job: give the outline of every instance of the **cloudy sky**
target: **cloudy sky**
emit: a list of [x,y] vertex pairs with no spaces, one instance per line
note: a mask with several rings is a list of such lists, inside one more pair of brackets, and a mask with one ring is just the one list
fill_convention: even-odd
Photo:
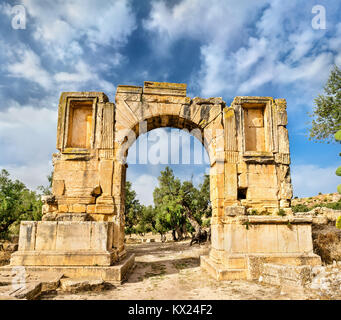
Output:
[[[307,196],[335,191],[339,179],[334,173],[339,161],[340,145],[310,143],[307,137],[310,119],[308,115],[314,106],[314,98],[321,93],[333,64],[341,65],[341,2],[332,0],[302,1],[256,0],[166,0],[109,0],[105,1],[83,0],[36,0],[8,1],[0,0],[0,167],[8,170],[13,177],[21,180],[31,188],[47,183],[46,176],[52,169],[51,156],[55,151],[57,111],[58,98],[62,91],[104,91],[113,102],[117,84],[143,85],[143,80],[188,83],[188,96],[212,97],[221,95],[228,105],[238,95],[270,96],[287,99],[289,122],[288,128],[291,147],[294,195]],[[142,203],[150,204],[159,173],[166,165],[133,165],[133,146],[129,155],[128,179],[132,181]],[[191,179],[198,184],[207,170],[207,164],[195,165],[173,165],[174,173],[183,179]],[[145,138],[150,146],[158,139],[167,142],[173,131],[157,129]],[[26,24],[24,29],[18,29],[17,9],[16,5],[22,5],[25,10]],[[193,139],[190,143],[193,160],[200,151]],[[325,29],[322,14],[326,11]]]

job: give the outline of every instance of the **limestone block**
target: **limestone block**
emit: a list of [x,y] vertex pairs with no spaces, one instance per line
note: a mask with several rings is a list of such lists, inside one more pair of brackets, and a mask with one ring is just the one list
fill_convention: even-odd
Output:
[[96,213],[96,205],[87,205],[86,212],[90,214]]
[[62,222],[58,222],[57,228],[56,245],[56,251],[67,251],[84,250],[88,250],[91,246],[91,222],[68,222],[64,221]]
[[291,161],[290,158],[290,154],[282,153],[275,153],[275,162],[277,163],[289,165]]
[[247,231],[247,236],[248,252],[257,253],[269,253],[278,252],[277,226],[274,224],[255,224],[251,225]]
[[[222,109],[222,105],[218,104],[213,105],[207,106],[207,107],[202,109],[201,114],[201,118],[199,124],[201,128],[204,128],[213,121],[217,118],[218,118],[221,113]],[[207,109],[209,113],[207,117]]]
[[128,97],[137,95],[142,94],[143,89],[141,88],[143,87],[128,85],[118,85],[116,91],[116,97],[122,98],[122,97],[126,98]]
[[71,279],[67,278],[65,279],[61,279],[61,290],[66,291],[64,292],[76,293],[84,291],[90,291],[94,292],[99,291],[103,291],[105,287],[105,282],[101,279]]
[[65,213],[69,212],[69,206],[66,204],[59,204],[58,207],[58,212]]
[[253,173],[249,173],[248,176],[248,186],[253,187],[261,187],[272,188],[277,186],[277,176],[274,174],[266,174]]
[[247,251],[247,233],[248,231],[244,226],[236,224],[226,224],[224,227],[224,250],[229,253],[246,253]]
[[165,95],[183,96],[184,98],[186,95],[186,90],[187,86],[186,84],[172,83],[167,83],[155,82],[145,81],[144,83],[143,94]]
[[97,204],[95,207],[95,211],[96,213],[107,214],[114,214],[115,212],[115,206],[113,205],[107,205],[101,204]]
[[142,101],[144,105],[148,105],[150,103],[158,103],[175,104],[179,104],[183,105],[184,104],[188,105],[192,102],[190,97],[179,96],[169,95],[153,95],[147,94],[142,96]]
[[101,188],[104,196],[107,196],[112,194],[112,182],[114,169],[114,165],[113,161],[109,160],[103,160],[100,162],[99,173],[99,179]]
[[288,123],[287,116],[287,112],[285,111],[281,112],[278,112],[277,115],[277,125],[284,126],[286,126]]
[[286,200],[280,200],[280,208],[289,208],[290,206],[290,201]]
[[86,211],[87,206],[84,204],[74,204],[69,208],[71,212],[78,213],[85,213]]
[[257,185],[255,186],[250,186],[248,189],[247,194],[247,198],[249,199],[270,200],[277,200],[278,198],[278,189],[276,188],[270,188],[258,186]]
[[97,222],[110,221],[112,220],[111,215],[107,214],[102,214],[94,213],[96,214],[91,214],[91,216],[92,220]]
[[225,215],[228,216],[234,216],[245,215],[246,213],[246,208],[243,206],[229,206],[225,208]]
[[53,194],[57,196],[60,196],[64,194],[65,190],[65,181],[63,180],[53,180],[52,189]]
[[38,222],[37,226],[36,235],[36,241],[35,250],[39,251],[50,250],[55,250],[56,245],[57,223],[58,222],[52,221],[40,221],[42,222]]
[[280,153],[289,154],[289,140],[288,133],[287,129],[283,126],[278,126],[278,135],[279,151]]
[[47,213],[54,212],[58,211],[58,206],[55,204],[47,204],[47,203],[43,205],[42,208],[42,212],[43,214]]
[[[69,213],[59,213],[56,215],[54,220],[56,221],[69,221],[78,222],[91,221],[91,217],[86,213],[71,213],[67,212]],[[49,220],[52,221],[54,221],[53,220]]]
[[281,183],[280,196],[281,199],[291,199],[293,195],[292,184],[284,181],[284,182]]
[[307,284],[311,282],[312,274],[312,267],[308,265],[299,266],[281,265],[265,263],[262,269],[262,274],[263,282],[275,285],[285,286],[290,288],[297,287],[303,288]]
[[311,253],[313,252],[312,236],[311,225],[309,224],[303,224],[298,226],[298,240],[299,248],[300,252]]
[[20,225],[19,237],[18,250],[21,251],[30,251],[35,249],[36,232],[37,228],[37,222],[35,221],[22,221]]
[[296,225],[290,225],[292,226],[284,225],[277,225],[278,239],[278,248],[279,252],[291,253],[295,253],[299,252],[298,232],[297,230],[298,226]]
[[113,223],[105,222],[95,222],[91,224],[91,230],[90,249],[93,250],[104,251],[109,250],[112,248],[113,236]]
[[225,163],[225,170],[224,179],[225,177],[224,194],[225,198],[232,199],[237,199],[238,180],[237,171],[237,165],[233,163]]
[[224,226],[221,224],[211,225],[211,247],[217,250],[223,250],[224,248]]

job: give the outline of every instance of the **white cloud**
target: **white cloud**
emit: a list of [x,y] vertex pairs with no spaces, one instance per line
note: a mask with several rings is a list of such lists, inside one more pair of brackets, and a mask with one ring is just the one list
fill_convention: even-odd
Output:
[[18,60],[15,62],[10,62],[7,66],[7,70],[11,76],[16,77],[23,78],[23,79],[37,83],[45,89],[49,89],[52,85],[50,74],[42,67],[40,57],[34,52],[30,49],[24,48],[26,49],[20,49],[17,53]]
[[[335,28],[335,40],[331,46],[324,32],[313,30],[311,26],[311,7],[308,3],[302,4],[297,0],[284,5],[281,0],[267,1],[234,1],[216,0],[208,2],[197,0],[183,0],[172,7],[168,6],[162,1],[153,3],[152,10],[149,17],[144,23],[145,29],[155,32],[162,43],[169,45],[180,39],[194,39],[200,42],[201,65],[200,70],[192,76],[193,86],[199,88],[202,96],[226,96],[230,97],[240,94],[252,94],[266,84],[271,84],[280,86],[291,85],[295,86],[299,96],[306,99],[311,97],[311,93],[318,91],[326,80],[331,66],[335,62],[340,61],[338,36],[341,31],[341,26]],[[329,51],[334,47],[334,52]]]
[[50,173],[52,169],[51,163],[52,157],[52,153],[55,152],[57,111],[44,108],[38,109],[31,106],[21,106],[15,104],[4,111],[0,112],[0,137],[1,157],[0,168],[8,170],[13,177],[18,179],[25,183],[28,187],[35,189],[38,185],[47,184],[46,175]]
[[[96,51],[96,45],[108,45],[119,46],[126,43],[128,38],[136,28],[136,19],[129,0],[103,1],[99,4],[98,2],[90,0],[60,0],[48,3],[42,0],[22,0],[23,4],[27,10],[30,17],[34,19],[35,26],[34,33],[35,38],[45,44],[46,51],[54,55],[62,60],[66,57],[72,58],[72,54],[81,54],[83,50],[80,45],[80,41],[84,40],[89,47]],[[57,51],[50,49],[54,47]]]
[[51,173],[53,169],[52,162],[47,162],[39,164],[36,165],[32,164],[19,166],[15,165],[0,166],[0,170],[5,169],[10,173],[10,177],[14,180],[17,179],[25,184],[28,189],[33,190],[37,190],[37,186],[42,186],[47,187],[49,183],[47,177]]
[[158,182],[157,178],[151,175],[145,174],[140,175],[136,177],[136,173],[134,176],[135,179],[131,179],[128,175],[127,180],[131,182],[132,184],[133,189],[136,191],[137,197],[140,201],[141,204],[148,205],[153,205],[153,191],[158,184]]
[[167,6],[165,1],[156,1],[152,3],[152,9],[149,18],[144,21],[144,25],[147,30],[158,32],[162,39],[169,41],[173,41],[182,38],[191,37],[204,43],[213,42],[227,42],[231,43],[237,39],[240,35],[240,28],[246,20],[253,18],[258,8],[262,7],[266,1],[251,2],[246,0],[234,0],[230,1],[214,0],[210,1],[192,0],[184,0],[171,7]]
[[307,197],[316,195],[320,192],[325,193],[331,193],[336,192],[337,185],[341,183],[340,179],[335,173],[337,165],[329,167],[320,167],[311,163],[306,165],[291,165],[291,173],[294,192],[294,196],[303,197]]
[[108,92],[114,92],[114,85],[105,80],[100,78],[100,76],[91,66],[87,64],[83,60],[79,60],[74,67],[75,72],[60,72],[55,74],[54,78],[61,88],[68,88],[68,92],[74,90],[76,92],[80,85],[85,84],[95,83],[101,87],[103,91]]
[[[49,72],[42,64],[41,57],[36,54],[33,50],[23,45],[18,45],[17,48],[5,43],[3,48],[5,52],[7,60],[7,64],[2,66],[9,76],[21,79],[38,84],[47,91],[59,94],[59,92],[66,91],[83,91],[83,87],[88,86],[90,89],[95,86],[98,90],[102,90],[108,93],[114,92],[116,86],[102,78],[100,70],[98,70],[93,67],[80,58],[76,63],[70,65],[69,72]],[[116,61],[121,56],[115,56]]]

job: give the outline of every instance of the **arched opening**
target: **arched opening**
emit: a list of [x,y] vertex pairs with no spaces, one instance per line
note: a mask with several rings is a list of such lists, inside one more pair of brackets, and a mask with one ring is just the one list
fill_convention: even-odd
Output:
[[[152,273],[156,275],[174,273],[185,268],[198,267],[200,263],[199,258],[199,251],[209,250],[209,242],[203,245],[190,245],[191,238],[196,232],[194,224],[198,223],[202,230],[210,230],[211,208],[210,200],[209,177],[210,162],[208,154],[197,131],[192,125],[192,131],[168,126],[169,122],[164,122],[164,126],[151,120],[146,122],[147,132],[143,133],[139,132],[138,137],[130,146],[126,154],[127,169],[125,176],[127,182],[126,186],[125,213],[125,244],[127,251],[131,250],[136,255],[137,269],[132,278],[132,282],[137,277],[143,278],[150,277]],[[191,221],[194,217],[195,221]]]

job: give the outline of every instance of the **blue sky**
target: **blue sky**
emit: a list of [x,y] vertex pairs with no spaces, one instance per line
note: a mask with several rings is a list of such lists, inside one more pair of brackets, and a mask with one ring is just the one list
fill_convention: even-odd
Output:
[[[256,1],[234,0],[183,0],[161,1],[133,0],[101,1],[79,0],[39,0],[5,1],[1,0],[0,8],[0,168],[5,168],[16,178],[20,179],[32,188],[46,183],[46,176],[51,170],[51,155],[55,152],[57,109],[58,98],[62,91],[104,91],[113,102],[116,88],[119,84],[143,85],[143,81],[161,81],[187,83],[189,96],[211,97],[221,95],[228,105],[238,95],[270,96],[287,99],[289,122],[288,126],[292,160],[292,177],[295,196],[308,196],[323,192],[334,192],[339,181],[334,173],[339,163],[340,145],[320,144],[308,141],[307,132],[309,125],[308,113],[314,106],[314,98],[321,93],[333,64],[341,65],[341,3],[337,1],[297,1],[260,0]],[[139,165],[129,164],[128,179],[132,181],[142,203],[150,203],[158,174],[165,165]],[[200,182],[208,165],[173,165],[176,175],[184,179],[192,178],[196,184]],[[26,29],[16,29],[12,28],[13,5],[23,5],[26,12]],[[323,6],[326,13],[326,29],[315,29],[311,23],[317,13],[311,13],[315,5]]]

